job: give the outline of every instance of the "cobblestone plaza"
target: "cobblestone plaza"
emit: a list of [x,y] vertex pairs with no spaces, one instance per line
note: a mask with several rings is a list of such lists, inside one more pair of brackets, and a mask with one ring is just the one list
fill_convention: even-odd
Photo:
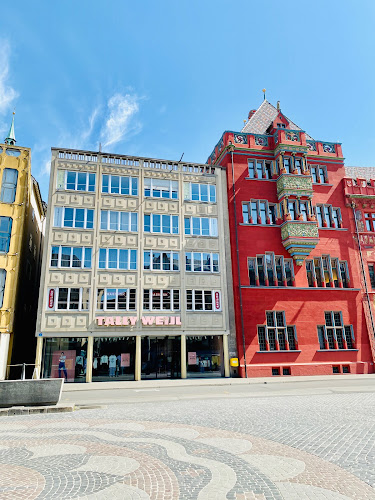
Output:
[[318,500],[375,499],[375,416],[375,394],[355,392],[346,394],[197,400],[112,405],[102,409],[82,410],[68,413],[5,417],[1,420],[0,461],[0,499],[129,499],[173,500],[178,499],[255,499]]

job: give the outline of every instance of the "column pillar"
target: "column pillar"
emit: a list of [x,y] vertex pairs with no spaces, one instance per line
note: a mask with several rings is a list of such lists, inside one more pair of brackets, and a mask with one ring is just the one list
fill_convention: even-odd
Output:
[[141,378],[141,336],[137,335],[136,337],[135,356],[135,380],[140,382]]
[[226,378],[230,377],[230,371],[229,358],[228,339],[228,335],[226,335],[224,334],[222,338],[223,338],[223,347],[224,367],[224,375]]
[[181,379],[186,379],[187,377],[187,373],[186,354],[187,356],[186,349],[186,335],[181,335]]
[[0,380],[5,380],[6,376],[9,349],[10,339],[10,334],[8,333],[1,333],[0,336]]
[[41,375],[42,357],[44,341],[44,337],[37,337],[36,353],[35,358],[35,367],[34,374],[36,379],[40,379]]
[[86,366],[86,382],[88,383],[92,382],[92,378],[93,358],[93,342],[94,338],[91,336],[92,337],[88,337],[87,349]]

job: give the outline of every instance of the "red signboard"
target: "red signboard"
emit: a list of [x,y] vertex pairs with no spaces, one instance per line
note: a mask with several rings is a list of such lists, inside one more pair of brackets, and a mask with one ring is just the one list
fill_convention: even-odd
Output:
[[54,299],[55,291],[54,289],[50,289],[49,293],[48,306],[51,310],[54,306]]
[[215,294],[215,308],[216,310],[220,310],[220,295],[219,291],[216,291]]

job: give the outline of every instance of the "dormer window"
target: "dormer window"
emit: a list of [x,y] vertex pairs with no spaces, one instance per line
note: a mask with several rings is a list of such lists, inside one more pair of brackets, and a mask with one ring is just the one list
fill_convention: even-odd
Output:
[[286,127],[286,125],[281,123],[278,123],[277,126],[278,128],[282,128],[285,129]]

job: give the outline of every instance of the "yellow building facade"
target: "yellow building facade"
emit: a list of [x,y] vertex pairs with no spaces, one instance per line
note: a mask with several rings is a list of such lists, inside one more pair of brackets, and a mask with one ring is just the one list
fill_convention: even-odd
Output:
[[[32,363],[35,350],[35,327],[44,226],[44,216],[45,208],[40,195],[39,186],[31,174],[31,149],[15,145],[14,118],[5,144],[0,144],[0,380],[7,378],[20,378],[22,373],[21,363]],[[30,364],[28,372],[32,369]]]

